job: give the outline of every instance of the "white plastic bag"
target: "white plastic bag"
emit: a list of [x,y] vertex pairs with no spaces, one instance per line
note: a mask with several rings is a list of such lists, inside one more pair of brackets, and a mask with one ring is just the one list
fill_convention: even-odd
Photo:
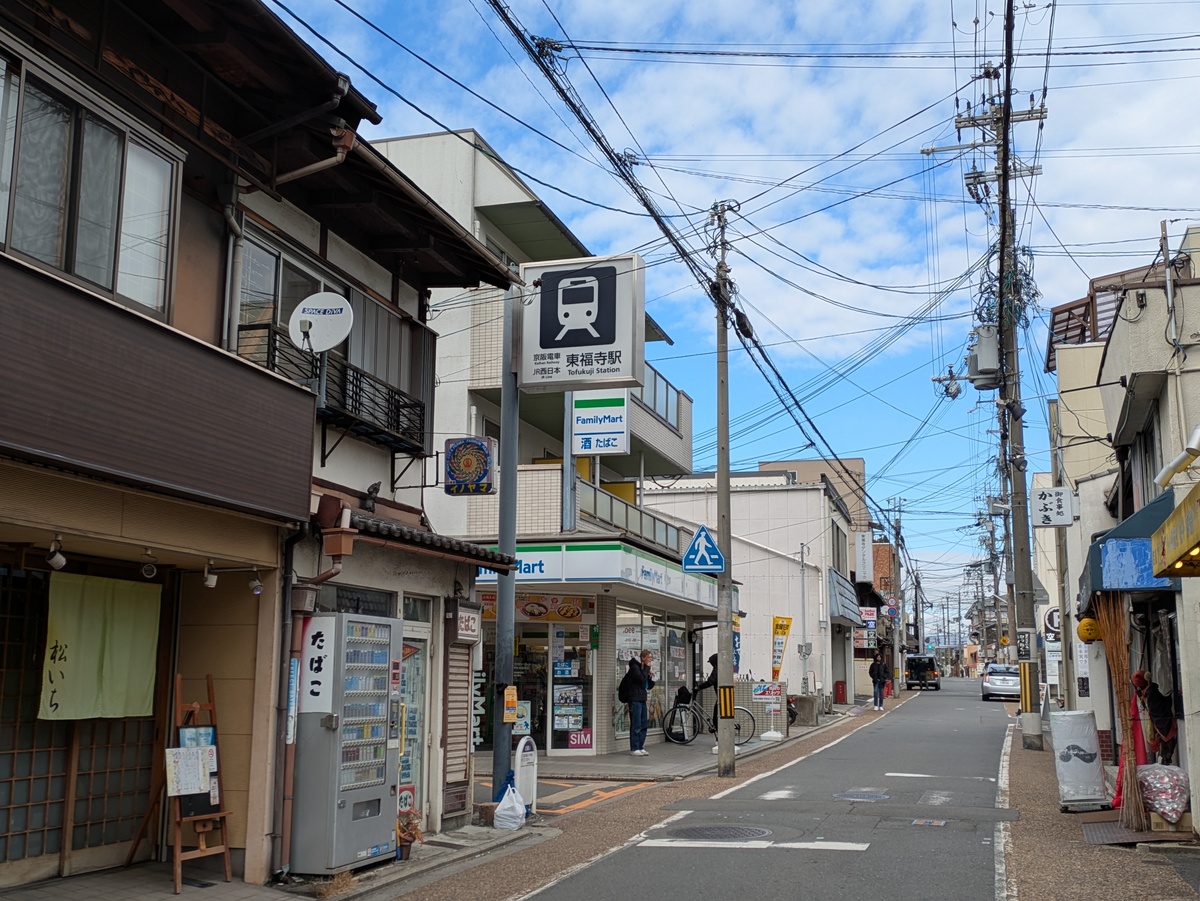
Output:
[[506,790],[502,799],[497,806],[494,815],[494,824],[495,828],[514,830],[521,828],[525,821],[526,815],[525,804],[520,794],[511,784]]

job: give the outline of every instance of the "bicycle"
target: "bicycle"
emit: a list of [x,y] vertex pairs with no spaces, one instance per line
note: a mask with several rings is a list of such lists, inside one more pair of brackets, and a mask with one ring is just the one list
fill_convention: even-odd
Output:
[[[715,732],[715,723],[698,700],[699,691],[691,694],[688,701],[677,700],[676,704],[666,714],[663,723],[665,737],[670,741],[681,744],[687,744],[694,740],[704,727],[708,732]],[[735,745],[743,745],[753,737],[755,730],[755,720],[753,714],[745,707],[735,705],[733,721]]]

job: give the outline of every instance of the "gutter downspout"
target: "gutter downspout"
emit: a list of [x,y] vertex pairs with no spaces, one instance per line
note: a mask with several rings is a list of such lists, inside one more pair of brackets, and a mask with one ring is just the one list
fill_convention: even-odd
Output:
[[233,238],[233,246],[230,265],[230,272],[226,310],[227,314],[226,325],[225,349],[236,355],[238,347],[238,329],[240,322],[242,267],[244,232],[237,219],[236,208],[239,191],[237,182],[221,187],[224,219]]
[[[290,686],[291,688],[290,656],[288,666],[280,666],[276,711],[276,736],[272,824],[271,873],[277,874],[283,871],[287,854],[283,849],[284,814],[283,803],[285,788],[285,749],[287,742]],[[307,535],[308,527],[303,527],[287,538],[284,545],[283,568],[284,576],[281,588],[281,647],[291,639],[293,624],[292,606],[290,600],[293,583],[294,547]]]
[[249,146],[335,110],[348,92],[351,84],[349,76],[339,72],[336,76],[336,87],[328,100],[308,110],[303,111],[250,134],[241,137],[242,143]]
[[[283,788],[281,809],[280,848],[279,867],[276,872],[287,873],[290,868],[290,849],[295,773],[295,741],[284,745]],[[288,682],[293,669],[298,673],[302,655],[303,629],[303,617],[291,617]],[[331,556],[332,564],[330,569],[299,585],[294,588],[309,588],[317,586],[340,574],[343,567],[343,556],[339,554]],[[349,523],[350,507],[343,505],[338,523]],[[285,601],[290,609],[291,601],[290,592]],[[284,717],[286,723],[287,712],[285,708]]]
[[332,141],[335,153],[333,157],[319,161],[277,176],[274,180],[274,186],[278,186],[339,165],[344,162],[349,152],[356,146],[358,141],[356,133],[349,127],[331,128]]

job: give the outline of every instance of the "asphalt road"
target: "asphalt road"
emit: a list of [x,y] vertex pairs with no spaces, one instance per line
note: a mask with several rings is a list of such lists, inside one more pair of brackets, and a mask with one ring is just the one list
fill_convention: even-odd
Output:
[[984,704],[975,681],[946,680],[941,691],[923,692],[833,745],[763,774],[737,788],[711,796],[679,798],[665,810],[668,819],[633,842],[569,874],[536,894],[539,901],[633,897],[710,899],[803,897],[807,899],[884,898],[895,901],[937,898],[994,898],[1003,877],[1003,862],[997,858],[998,823],[1015,818],[1015,812],[997,808],[997,781],[1009,718],[1004,704]]

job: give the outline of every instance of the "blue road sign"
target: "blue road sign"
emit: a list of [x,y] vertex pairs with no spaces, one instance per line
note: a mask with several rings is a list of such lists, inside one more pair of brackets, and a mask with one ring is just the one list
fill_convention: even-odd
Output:
[[723,573],[726,568],[726,561],[715,540],[706,527],[702,524],[695,533],[691,542],[683,555],[681,569],[687,573]]

